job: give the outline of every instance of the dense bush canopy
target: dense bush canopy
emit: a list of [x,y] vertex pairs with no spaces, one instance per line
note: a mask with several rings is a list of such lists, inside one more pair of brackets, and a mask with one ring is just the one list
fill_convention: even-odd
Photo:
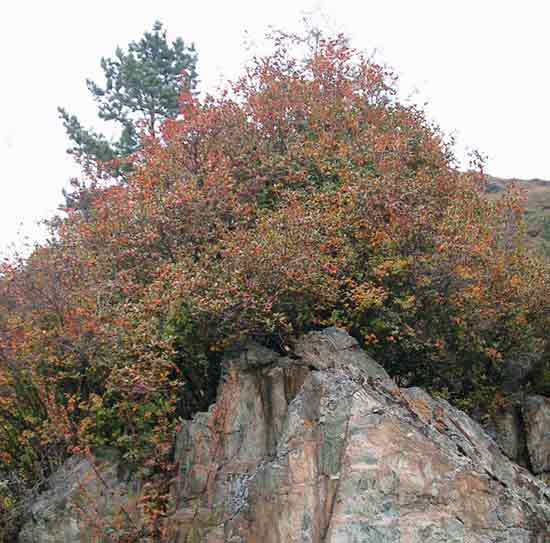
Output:
[[317,41],[312,48],[300,38],[276,35],[274,54],[253,60],[245,74],[228,91],[201,101],[190,93],[181,97],[181,117],[166,122],[159,137],[145,136],[140,150],[130,157],[133,172],[125,184],[98,184],[86,214],[76,208],[54,224],[54,237],[24,261],[4,263],[0,283],[0,458],[4,466],[31,480],[47,472],[73,447],[113,445],[122,450],[128,461],[140,469],[155,470],[169,456],[172,427],[212,402],[217,384],[221,352],[249,338],[292,352],[293,338],[304,331],[333,324],[349,329],[400,383],[423,385],[468,409],[485,408],[499,400],[504,368],[515,357],[531,352],[539,361],[535,386],[545,386],[540,374],[546,364],[549,291],[548,273],[543,263],[522,250],[521,195],[512,190],[496,201],[486,198],[483,174],[457,170],[450,145],[419,108],[399,101],[392,72],[349,47],[344,37]]

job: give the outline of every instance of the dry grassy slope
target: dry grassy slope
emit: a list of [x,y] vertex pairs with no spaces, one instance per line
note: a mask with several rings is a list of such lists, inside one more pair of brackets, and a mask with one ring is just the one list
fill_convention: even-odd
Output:
[[495,196],[502,192],[506,186],[512,183],[516,184],[526,191],[527,199],[527,210],[526,208],[528,231],[529,236],[534,246],[550,256],[550,181],[539,179],[524,180],[516,179],[506,179],[489,176],[488,183],[488,189],[490,194]]

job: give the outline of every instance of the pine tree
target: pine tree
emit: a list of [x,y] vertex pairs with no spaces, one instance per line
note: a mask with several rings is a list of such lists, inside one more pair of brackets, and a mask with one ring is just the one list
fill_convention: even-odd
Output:
[[162,23],[156,21],[151,32],[146,32],[139,41],[129,43],[127,52],[118,47],[113,58],[101,58],[101,66],[106,81],[102,87],[88,78],[87,86],[98,105],[98,117],[104,121],[113,121],[118,124],[121,130],[118,140],[113,141],[92,129],[85,129],[77,117],[68,113],[64,108],[57,108],[72,145],[68,150],[87,171],[97,171],[98,166],[115,177],[124,177],[124,167],[108,168],[111,160],[127,157],[140,147],[140,130],[151,136],[156,136],[163,121],[177,116],[179,111],[178,100],[182,89],[186,87],[192,91],[196,91],[197,79],[196,67],[197,55],[193,43],[188,47],[180,37],[170,44]]

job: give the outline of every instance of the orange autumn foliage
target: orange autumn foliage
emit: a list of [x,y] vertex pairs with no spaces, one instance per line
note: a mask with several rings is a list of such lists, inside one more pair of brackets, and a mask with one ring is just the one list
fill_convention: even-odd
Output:
[[255,59],[241,78],[217,97],[182,96],[180,118],[166,122],[159,138],[146,137],[142,148],[132,159],[132,174],[123,186],[96,181],[86,213],[74,208],[54,225],[54,237],[24,261],[5,263],[0,276],[0,388],[0,452],[4,464],[31,479],[50,471],[51,450],[62,458],[72,446],[116,445],[136,468],[155,471],[169,465],[171,429],[181,419],[207,407],[215,395],[222,351],[248,338],[291,351],[293,338],[304,331],[333,324],[347,328],[401,383],[425,386],[468,408],[490,405],[500,387],[502,361],[529,351],[546,361],[550,284],[546,264],[522,249],[522,195],[511,190],[497,202],[486,198],[483,174],[457,170],[450,145],[421,109],[400,102],[393,73],[350,47],[343,37],[320,40],[312,50],[300,37],[278,34],[273,55]]

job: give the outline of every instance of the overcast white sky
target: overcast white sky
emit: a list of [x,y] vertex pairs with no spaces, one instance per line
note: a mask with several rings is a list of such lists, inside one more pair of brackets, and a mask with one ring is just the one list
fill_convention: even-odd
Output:
[[22,243],[24,234],[36,240],[40,234],[34,222],[52,213],[61,201],[61,189],[77,171],[66,154],[67,140],[55,108],[60,105],[79,115],[85,124],[98,126],[93,102],[84,84],[87,77],[101,82],[100,56],[112,56],[117,45],[124,47],[150,29],[155,19],[163,21],[171,39],[180,36],[187,42],[194,41],[199,52],[201,89],[212,89],[225,78],[236,75],[246,56],[243,46],[244,31],[260,41],[268,25],[295,29],[304,12],[323,11],[331,28],[348,33],[354,46],[379,53],[379,57],[401,73],[405,90],[418,89],[418,101],[428,101],[427,110],[446,132],[455,134],[462,146],[478,149],[489,156],[488,171],[501,177],[550,178],[550,155],[548,148],[550,121],[550,31],[550,2],[546,0],[299,0],[257,1],[169,0],[144,1],[109,0],[79,1],[5,0],[0,8],[0,256],[10,243]]

